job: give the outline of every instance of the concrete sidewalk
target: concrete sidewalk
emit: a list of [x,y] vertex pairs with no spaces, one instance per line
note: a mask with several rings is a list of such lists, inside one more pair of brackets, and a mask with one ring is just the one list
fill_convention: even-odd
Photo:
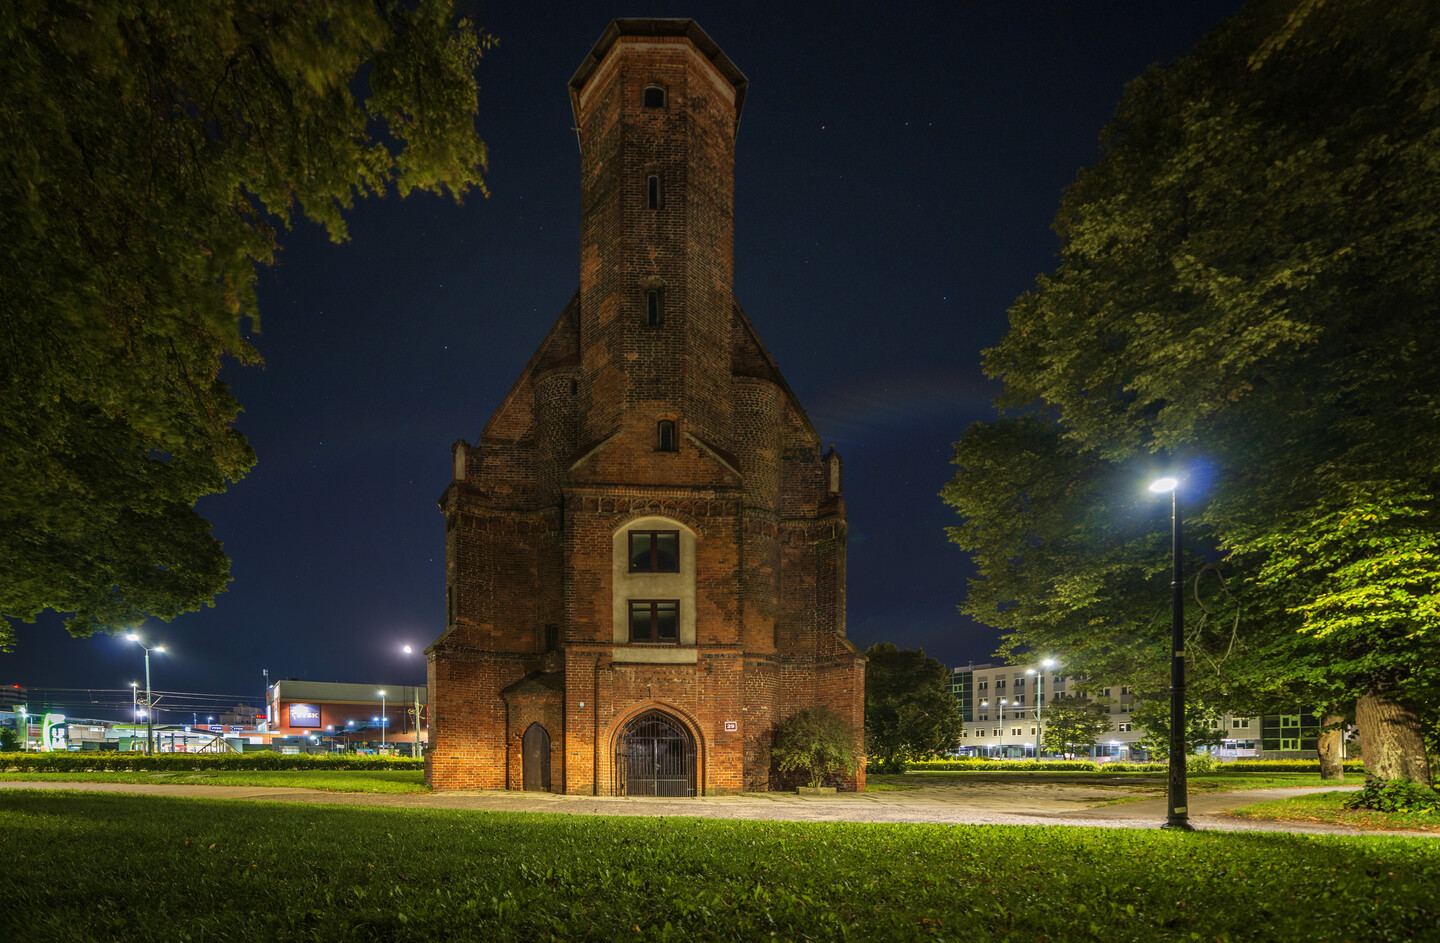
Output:
[[[1166,800],[1161,797],[1114,805],[1100,805],[1119,791],[1087,786],[989,786],[917,789],[810,797],[783,792],[690,798],[598,797],[499,791],[452,792],[400,795],[327,792],[301,788],[163,784],[23,782],[0,781],[0,804],[7,790],[44,789],[349,806],[641,816],[696,816],[713,818],[800,821],[1086,826],[1117,828],[1156,828],[1165,821]],[[1250,790],[1190,797],[1189,822],[1199,830],[1364,835],[1384,834],[1435,835],[1421,832],[1373,832],[1317,823],[1256,821],[1229,817],[1225,812],[1254,802],[1336,790],[1326,787]]]

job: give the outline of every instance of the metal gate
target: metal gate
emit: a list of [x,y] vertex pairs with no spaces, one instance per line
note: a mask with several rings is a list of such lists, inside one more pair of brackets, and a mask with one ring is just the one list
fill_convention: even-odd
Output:
[[663,712],[649,711],[635,718],[625,726],[619,739],[616,760],[619,795],[693,797],[695,793],[695,746],[693,740],[681,724]]

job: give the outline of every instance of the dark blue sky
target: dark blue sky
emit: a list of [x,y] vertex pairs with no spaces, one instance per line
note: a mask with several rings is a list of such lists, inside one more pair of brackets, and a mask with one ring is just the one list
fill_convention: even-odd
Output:
[[[491,150],[490,198],[472,197],[460,208],[430,196],[369,202],[351,214],[351,242],[335,247],[308,224],[285,236],[281,262],[261,276],[262,368],[226,373],[245,409],[239,424],[260,455],[256,470],[227,493],[201,502],[233,561],[233,583],[212,608],[141,628],[171,652],[151,662],[155,689],[257,698],[269,676],[399,685],[423,681],[423,655],[403,656],[404,643],[421,650],[444,628],[443,520],[434,503],[448,481],[449,444],[462,437],[473,442],[578,284],[579,156],[565,84],[613,15],[694,17],[751,81],[736,146],[736,295],[821,435],[844,456],[850,525],[849,634],[862,648],[881,640],[923,649],[952,665],[989,659],[997,634],[957,613],[971,569],[943,532],[954,517],[936,495],[950,475],[951,444],[972,421],[990,417],[994,388],[979,372],[980,351],[1000,340],[1008,305],[1056,262],[1051,222],[1064,186],[1097,155],[1097,137],[1130,77],[1187,51],[1241,0],[969,0],[927,4],[648,2],[623,7],[535,1],[475,8],[474,18],[500,40],[480,65],[480,130]],[[119,638],[68,639],[55,618],[18,628],[18,651],[0,655],[0,682],[25,684],[52,701],[72,715],[105,715],[143,675],[139,651]]]

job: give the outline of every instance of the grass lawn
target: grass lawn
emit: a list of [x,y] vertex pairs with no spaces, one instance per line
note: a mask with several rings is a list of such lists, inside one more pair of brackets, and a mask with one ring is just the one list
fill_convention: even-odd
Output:
[[1286,799],[1272,800],[1243,807],[1228,813],[1241,818],[1317,822],[1343,825],[1356,828],[1384,830],[1389,829],[1421,830],[1440,833],[1440,815],[1416,813],[1390,813],[1367,810],[1345,810],[1343,804],[1350,794],[1344,793],[1324,793]]
[[0,781],[149,783],[251,786],[264,787],[301,787],[337,792],[381,793],[427,793],[431,791],[424,783],[422,770],[239,770],[233,771],[178,772],[96,772],[68,773],[0,772]]
[[565,939],[600,940],[953,940],[1095,941],[1432,940],[1440,920],[1440,843],[1426,838],[1109,830],[1078,828],[804,823],[357,808],[28,791],[0,793],[0,854],[6,862],[6,893],[0,903],[0,939],[22,941],[385,941]]

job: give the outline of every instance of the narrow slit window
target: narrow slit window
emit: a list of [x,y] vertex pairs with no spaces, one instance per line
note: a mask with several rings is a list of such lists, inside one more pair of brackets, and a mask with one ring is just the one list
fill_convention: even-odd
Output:
[[662,299],[660,290],[651,289],[646,292],[646,322],[649,327],[659,327],[662,320]]
[[657,437],[656,450],[664,452],[674,452],[678,451],[675,422],[668,420],[662,420],[657,423]]
[[659,86],[652,85],[645,88],[643,94],[643,104],[645,108],[652,109],[661,109],[665,107],[666,103],[666,94],[665,89]]
[[652,174],[646,177],[647,201],[647,208],[651,210],[656,210],[660,209],[661,199],[661,185],[659,175]]

